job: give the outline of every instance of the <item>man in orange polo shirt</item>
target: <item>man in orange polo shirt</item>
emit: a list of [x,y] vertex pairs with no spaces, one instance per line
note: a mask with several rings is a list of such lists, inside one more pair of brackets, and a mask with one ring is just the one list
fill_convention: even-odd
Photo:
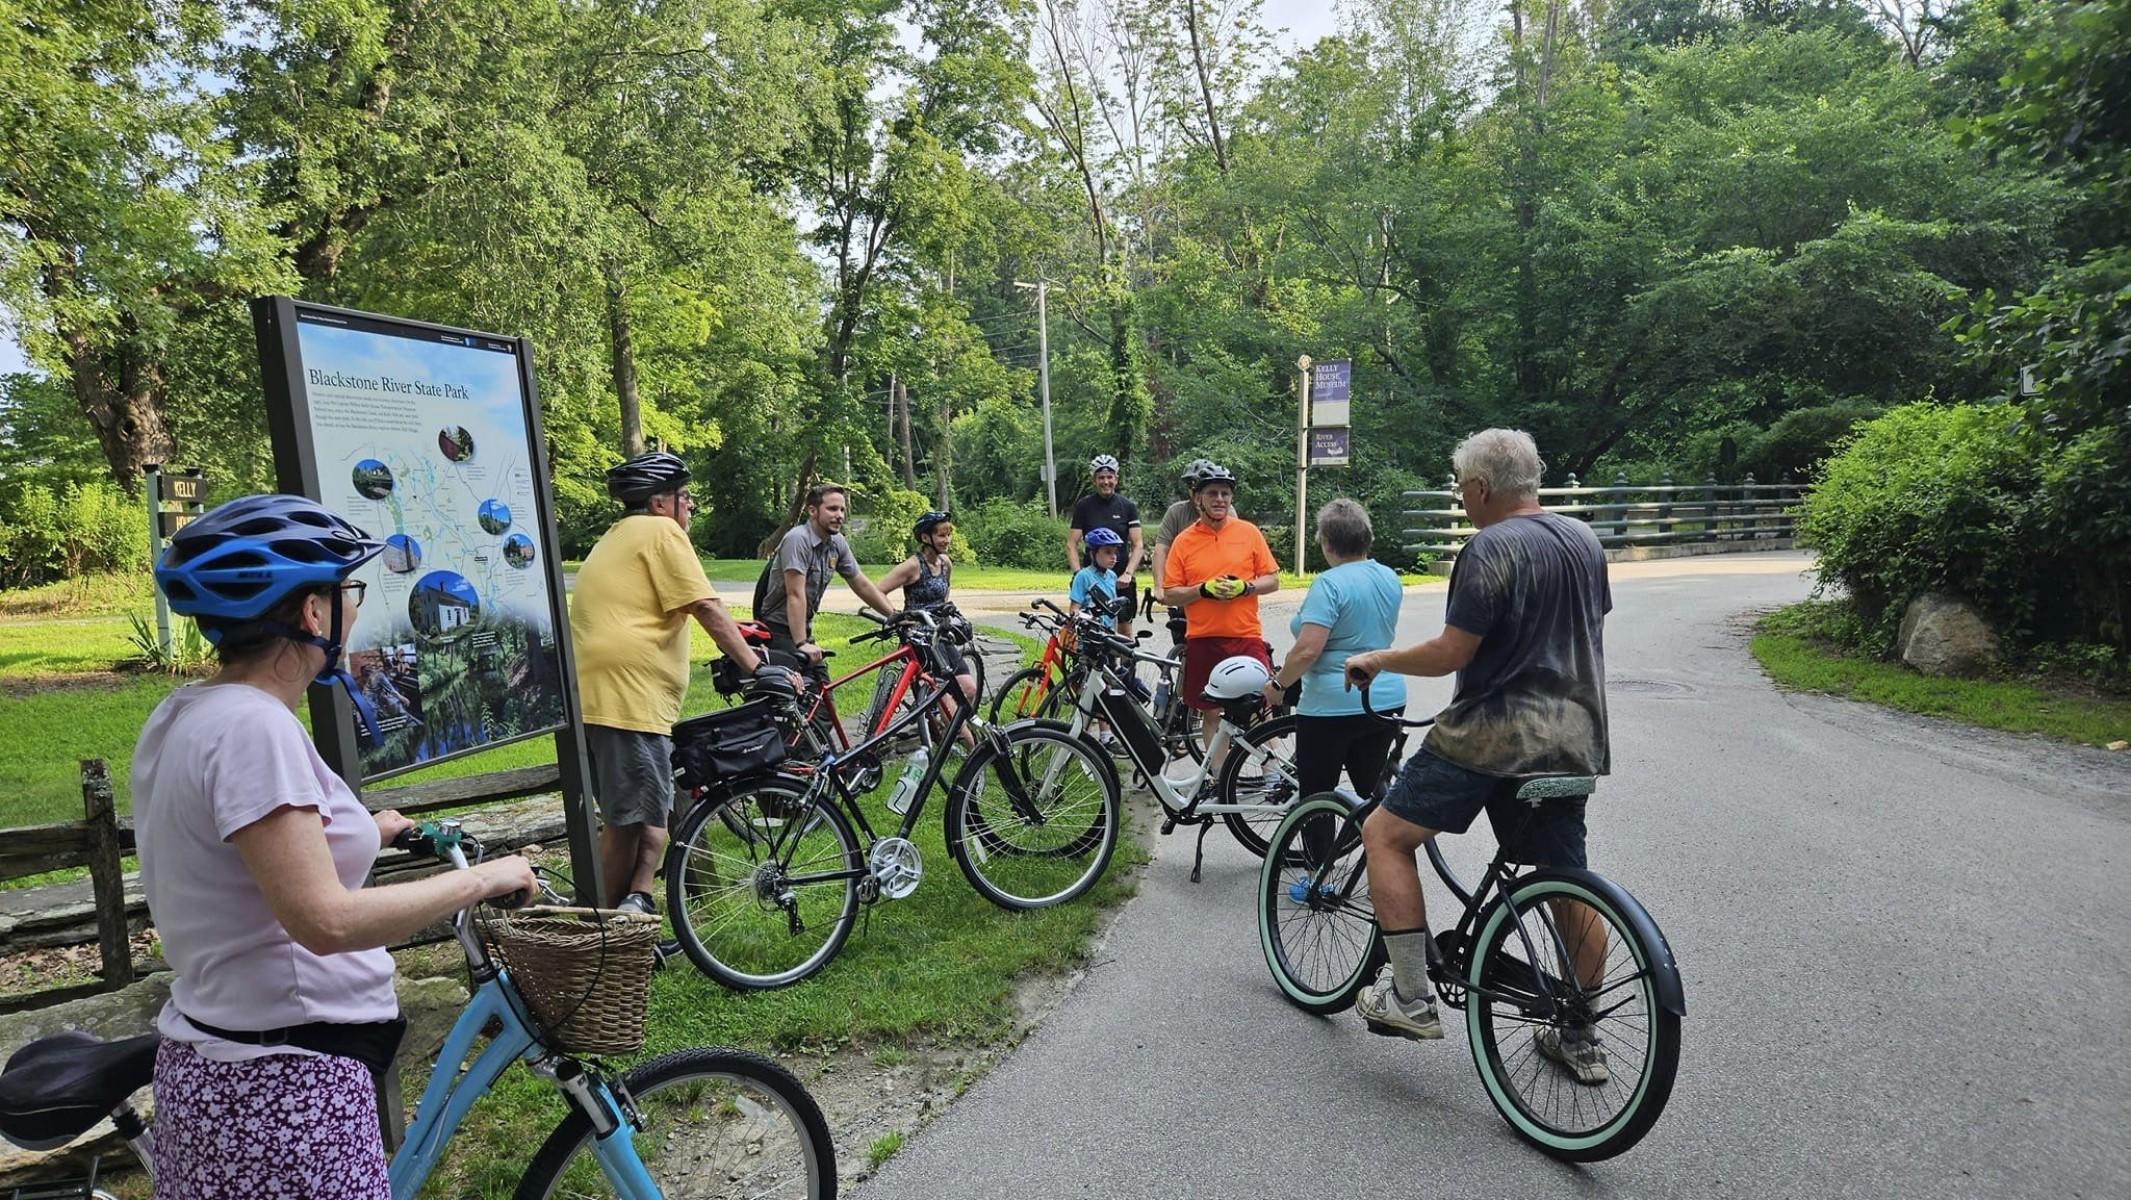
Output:
[[[1202,515],[1175,538],[1168,549],[1162,580],[1163,602],[1184,609],[1187,624],[1182,685],[1185,704],[1203,711],[1216,707],[1200,699],[1211,670],[1224,659],[1238,655],[1252,657],[1269,666],[1258,613],[1258,598],[1278,589],[1277,562],[1258,527],[1233,515],[1234,476],[1224,468],[1210,465],[1193,484],[1193,495]],[[1210,741],[1219,722],[1202,718],[1202,735]],[[1209,761],[1208,779],[1213,778],[1219,761]]]

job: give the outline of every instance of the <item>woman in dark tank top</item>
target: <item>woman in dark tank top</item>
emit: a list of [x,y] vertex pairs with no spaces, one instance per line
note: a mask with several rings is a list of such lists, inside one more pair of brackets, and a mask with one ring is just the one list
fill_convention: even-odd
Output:
[[[912,530],[919,547],[918,552],[892,569],[879,585],[884,594],[901,589],[905,610],[936,609],[948,601],[951,583],[952,562],[947,555],[954,531],[951,514],[943,511],[930,511],[919,517]],[[942,638],[939,647],[964,696],[973,702],[976,697],[976,681],[959,647]]]

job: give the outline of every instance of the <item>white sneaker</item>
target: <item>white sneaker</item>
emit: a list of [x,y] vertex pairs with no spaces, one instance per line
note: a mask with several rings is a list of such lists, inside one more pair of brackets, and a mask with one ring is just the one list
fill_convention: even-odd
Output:
[[1370,1031],[1381,1035],[1403,1037],[1415,1040],[1431,1040],[1443,1038],[1443,1030],[1433,1000],[1425,997],[1412,1001],[1400,999],[1395,992],[1392,968],[1386,965],[1375,982],[1364,987],[1358,995],[1355,1007]]
[[1600,1086],[1610,1081],[1610,1073],[1604,1049],[1594,1034],[1587,1030],[1580,1031],[1583,1036],[1567,1035],[1548,1025],[1538,1030],[1534,1036],[1535,1045],[1541,1055],[1561,1066],[1575,1081],[1587,1086]]

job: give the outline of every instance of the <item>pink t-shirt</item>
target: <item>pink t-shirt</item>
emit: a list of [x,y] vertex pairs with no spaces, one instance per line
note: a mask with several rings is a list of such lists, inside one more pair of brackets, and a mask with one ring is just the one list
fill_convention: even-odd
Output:
[[294,1051],[284,1047],[253,1047],[210,1038],[184,1020],[184,1013],[229,1030],[270,1029],[311,1022],[355,1023],[388,1020],[398,1013],[391,955],[383,948],[320,956],[302,948],[280,924],[228,838],[285,805],[319,811],[339,881],[351,890],[363,886],[380,849],[375,821],[342,780],[327,767],[292,711],[270,694],[242,683],[180,687],[157,707],[143,728],[132,762],[133,810],[143,886],[164,953],[177,975],[157,1026],[165,1036],[197,1044],[204,1055],[226,1061]]

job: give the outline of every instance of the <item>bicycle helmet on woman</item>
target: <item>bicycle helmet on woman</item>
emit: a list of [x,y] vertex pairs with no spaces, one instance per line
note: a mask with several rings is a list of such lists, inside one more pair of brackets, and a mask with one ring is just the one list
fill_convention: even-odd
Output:
[[[218,645],[230,631],[252,624],[273,635],[322,649],[327,657],[314,681],[346,688],[368,734],[377,738],[374,710],[341,663],[345,620],[336,590],[355,570],[385,549],[385,543],[313,501],[298,495],[254,495],[226,502],[176,532],[153,573],[173,612],[194,617],[207,641]],[[294,594],[327,589],[335,591],[329,635],[323,638],[266,615]]]
[[1194,495],[1208,486],[1214,484],[1224,484],[1233,489],[1237,486],[1237,478],[1226,468],[1209,462],[1191,484],[1191,489]]
[[941,524],[948,523],[953,520],[951,512],[940,510],[932,510],[926,512],[917,519],[913,527],[913,535],[919,539],[924,539]]
[[652,497],[674,491],[690,481],[691,474],[686,464],[677,456],[665,451],[652,451],[629,458],[606,471],[607,490],[612,497],[631,507],[644,506]]

